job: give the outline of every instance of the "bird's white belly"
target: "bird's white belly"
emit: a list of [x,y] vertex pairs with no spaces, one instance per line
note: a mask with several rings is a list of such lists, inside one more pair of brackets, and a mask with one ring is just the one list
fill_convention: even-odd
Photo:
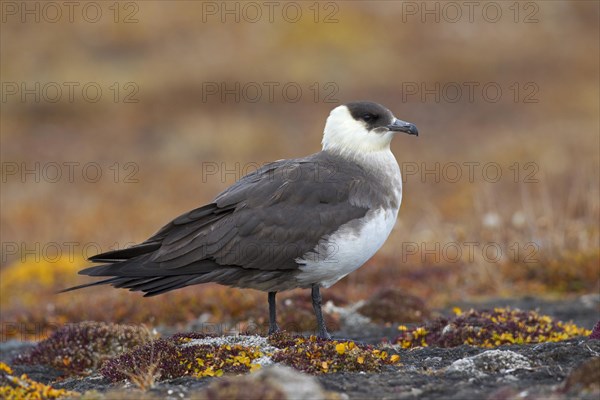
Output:
[[297,279],[300,287],[307,287],[313,284],[318,284],[323,287],[329,287],[348,274],[356,270],[375,254],[387,239],[395,224],[398,210],[391,210],[378,209],[370,211],[360,221],[354,221],[344,225],[337,231],[320,242],[315,249],[296,260],[300,265]]

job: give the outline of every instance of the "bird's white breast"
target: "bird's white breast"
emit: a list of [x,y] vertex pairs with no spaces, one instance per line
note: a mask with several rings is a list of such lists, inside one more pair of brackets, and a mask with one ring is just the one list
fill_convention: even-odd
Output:
[[342,226],[330,236],[323,239],[315,249],[296,260],[300,265],[300,272],[297,276],[299,287],[307,287],[313,284],[318,284],[323,287],[329,287],[348,274],[356,270],[372,257],[385,242],[392,230],[396,221],[398,210],[381,208],[369,211],[362,219],[353,221]]

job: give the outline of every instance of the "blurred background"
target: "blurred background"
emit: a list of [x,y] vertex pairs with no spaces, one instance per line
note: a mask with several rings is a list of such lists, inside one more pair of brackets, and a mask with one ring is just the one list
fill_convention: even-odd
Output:
[[[207,285],[188,288],[153,299],[105,287],[55,296],[55,290],[88,281],[76,274],[90,255],[142,241],[175,216],[210,201],[220,191],[267,161],[304,156],[319,151],[323,125],[330,110],[340,103],[363,99],[383,103],[398,117],[418,125],[420,137],[398,136],[391,145],[405,177],[403,202],[395,230],[380,252],[362,268],[323,293],[336,304],[367,299],[380,289],[395,288],[425,300],[429,307],[447,307],[460,300],[515,297],[526,295],[564,299],[600,290],[599,2],[587,1],[517,2],[255,2],[72,2],[6,2],[2,2],[1,49],[1,260],[0,267],[2,339],[85,319],[175,325],[195,320],[264,323],[265,294]],[[305,294],[290,292],[289,299]]]

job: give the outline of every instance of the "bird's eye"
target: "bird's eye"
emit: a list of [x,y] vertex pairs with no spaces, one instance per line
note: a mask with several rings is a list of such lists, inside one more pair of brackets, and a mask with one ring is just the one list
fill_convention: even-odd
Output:
[[366,123],[367,122],[374,120],[376,118],[375,115],[371,114],[366,114],[364,116],[363,114],[363,119]]

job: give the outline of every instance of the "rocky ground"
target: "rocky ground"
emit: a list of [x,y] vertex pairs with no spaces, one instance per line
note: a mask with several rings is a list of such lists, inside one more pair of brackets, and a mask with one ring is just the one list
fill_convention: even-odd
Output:
[[[34,344],[11,341],[0,344],[0,360],[11,365],[15,376],[25,373],[33,380],[51,385],[55,388],[87,393],[88,398],[168,398],[172,399],[191,398],[348,398],[483,399],[598,399],[600,392],[600,341],[582,337],[559,342],[519,345],[507,345],[489,349],[464,345],[451,348],[427,347],[408,349],[394,347],[385,348],[391,354],[399,354],[400,362],[395,365],[385,365],[379,373],[329,373],[312,376],[277,364],[268,365],[249,375],[196,378],[184,377],[157,383],[144,394],[131,383],[112,383],[98,374],[74,378],[62,378],[61,371],[42,365],[14,365],[13,358],[29,349]],[[509,305],[523,309],[537,309],[542,313],[564,321],[572,320],[578,325],[591,329],[599,319],[598,296],[588,296],[565,302],[550,302],[532,298],[496,301],[485,304],[463,304],[464,309],[470,306],[484,307]],[[382,327],[348,318],[341,331],[335,333],[362,342],[378,343],[384,338],[392,339],[398,331],[390,327]]]

